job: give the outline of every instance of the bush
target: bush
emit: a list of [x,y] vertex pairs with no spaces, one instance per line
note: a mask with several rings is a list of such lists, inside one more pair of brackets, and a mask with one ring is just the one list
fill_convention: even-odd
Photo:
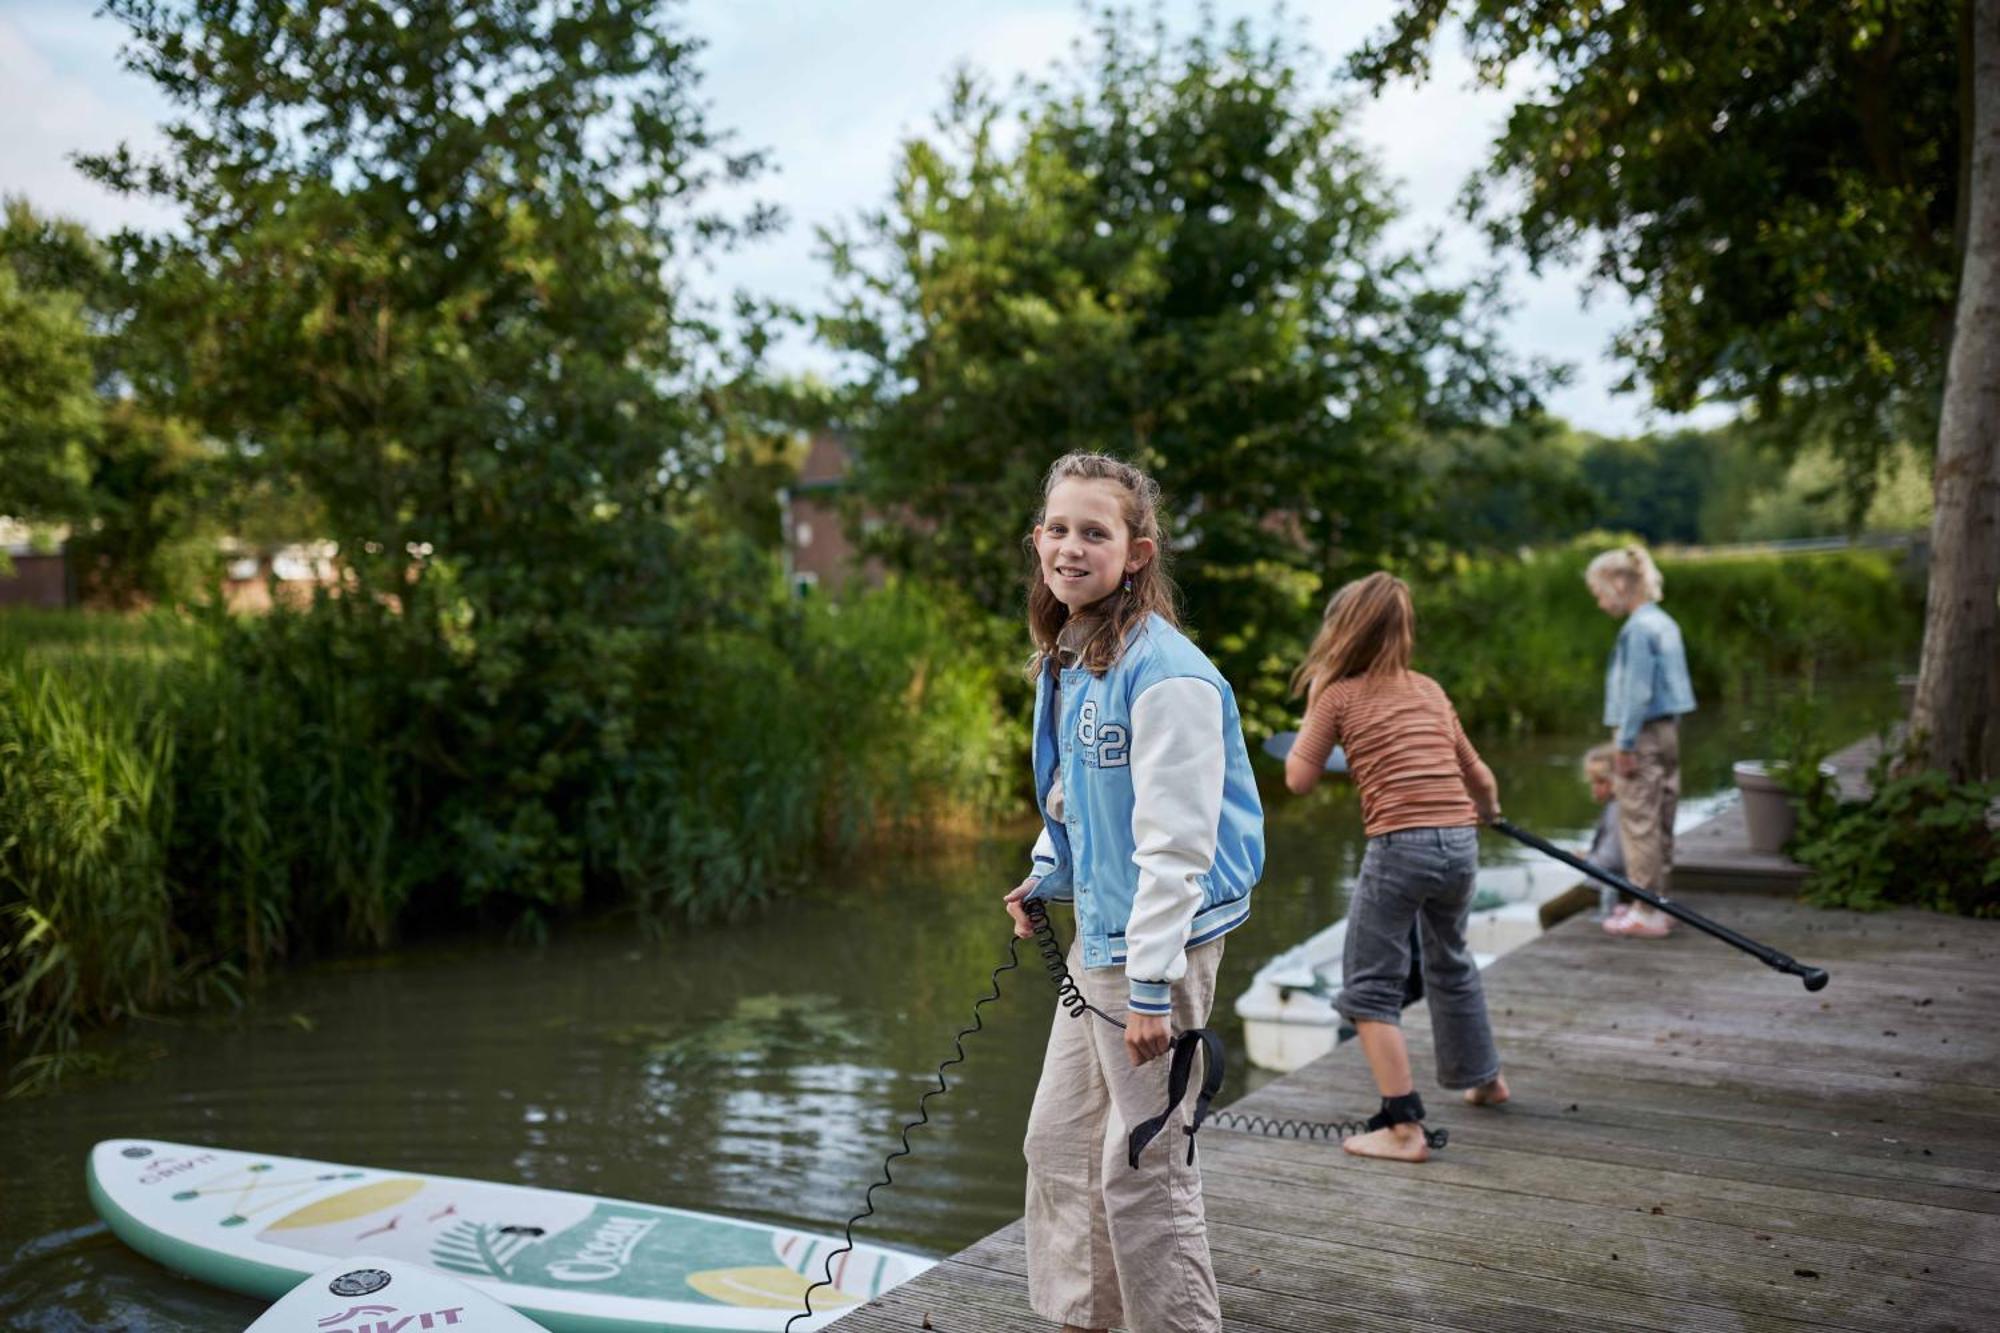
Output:
[[[1418,616],[1418,667],[1440,680],[1470,729],[1525,731],[1572,727],[1600,716],[1606,665],[1618,626],[1597,609],[1581,578],[1591,556],[1611,543],[1601,536],[1515,558],[1458,558],[1439,576],[1412,580]],[[1741,699],[1768,677],[1809,680],[1820,672],[1878,662],[1901,646],[1913,656],[1919,640],[1923,590],[1904,577],[1892,552],[1853,550],[1806,555],[1767,555],[1681,560],[1660,556],[1666,590],[1665,607],[1681,625],[1698,700]]]
[[626,892],[642,905],[701,915],[736,915],[767,898],[815,861],[843,856],[862,844],[988,814],[1004,803],[1026,733],[998,716],[1004,661],[986,648],[991,629],[977,612],[904,583],[833,602],[773,598],[757,614],[712,628],[677,653],[679,666],[667,689],[648,703],[650,741],[624,759],[625,771],[595,794],[591,843]]
[[2000,781],[1956,783],[1936,769],[1893,776],[1894,750],[1886,750],[1871,772],[1872,795],[1862,801],[1840,801],[1828,782],[1802,801],[1799,822],[1787,853],[1810,870],[1804,897],[1817,906],[1868,910],[1907,905],[1975,917],[2000,917],[2000,836],[1993,827],[1993,809],[2000,800]]

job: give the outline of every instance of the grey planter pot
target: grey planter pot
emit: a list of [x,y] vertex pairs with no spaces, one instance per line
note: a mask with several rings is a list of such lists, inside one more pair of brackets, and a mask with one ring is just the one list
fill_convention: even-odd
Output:
[[[1797,816],[1796,804],[1771,766],[1761,761],[1738,761],[1733,766],[1733,775],[1742,799],[1748,844],[1753,852],[1779,854],[1795,829]],[[1837,771],[1829,764],[1820,764],[1822,775],[1833,777]]]

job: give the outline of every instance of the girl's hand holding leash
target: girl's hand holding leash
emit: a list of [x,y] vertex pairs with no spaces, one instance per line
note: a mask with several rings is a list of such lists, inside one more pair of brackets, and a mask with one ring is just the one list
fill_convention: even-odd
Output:
[[1017,938],[1026,939],[1034,937],[1034,929],[1025,911],[1020,904],[1039,882],[1039,877],[1031,876],[1024,880],[1005,896],[1005,906],[1014,923],[1014,931]]
[[1168,1015],[1127,1012],[1124,1041],[1131,1061],[1136,1068],[1165,1053],[1171,1048],[1172,1036]]
[[[1168,1052],[1172,1046],[1172,1034],[1169,1017],[1164,1015],[1133,1013],[1129,1011],[1121,1025],[1125,1030],[1125,1045],[1133,1066],[1140,1066]],[[1004,897],[1004,904],[1013,921],[1015,935],[1021,939],[1035,938],[1035,928],[1022,904],[1039,882],[1039,876],[1027,877]]]

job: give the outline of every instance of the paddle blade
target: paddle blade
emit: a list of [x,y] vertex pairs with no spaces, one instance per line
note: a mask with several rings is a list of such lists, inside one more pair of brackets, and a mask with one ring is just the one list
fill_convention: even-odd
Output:
[[[1268,737],[1262,747],[1265,753],[1281,761],[1288,757],[1298,738],[1298,732],[1289,730],[1275,733]],[[1349,770],[1343,748],[1335,746],[1325,762],[1325,771],[1333,773],[1345,773]]]

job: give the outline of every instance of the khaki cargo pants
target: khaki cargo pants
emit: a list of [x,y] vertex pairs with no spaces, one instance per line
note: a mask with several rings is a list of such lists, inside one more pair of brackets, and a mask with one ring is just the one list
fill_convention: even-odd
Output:
[[[1198,1161],[1190,1166],[1185,1126],[1195,1098],[1191,1089],[1176,1117],[1145,1150],[1135,1171],[1127,1162],[1129,1130],[1165,1108],[1170,1058],[1163,1056],[1134,1069],[1119,1030],[1089,1014],[1078,1017],[1057,1009],[1024,1144],[1027,1161],[1026,1235],[1030,1302],[1048,1320],[1094,1329],[1122,1326],[1134,1333],[1215,1333],[1220,1327],[1219,1303],[1208,1243]],[[1174,1033],[1207,1025],[1223,946],[1221,939],[1188,950],[1186,976],[1172,988]],[[1123,967],[1087,969],[1074,942],[1067,962],[1086,999],[1111,1015],[1124,1017],[1128,985]]]
[[1628,776],[1614,776],[1613,788],[1619,811],[1619,829],[1627,878],[1639,887],[1666,894],[1673,859],[1674,825],[1680,787],[1679,748],[1677,718],[1667,717],[1646,722],[1635,740],[1636,771]]

